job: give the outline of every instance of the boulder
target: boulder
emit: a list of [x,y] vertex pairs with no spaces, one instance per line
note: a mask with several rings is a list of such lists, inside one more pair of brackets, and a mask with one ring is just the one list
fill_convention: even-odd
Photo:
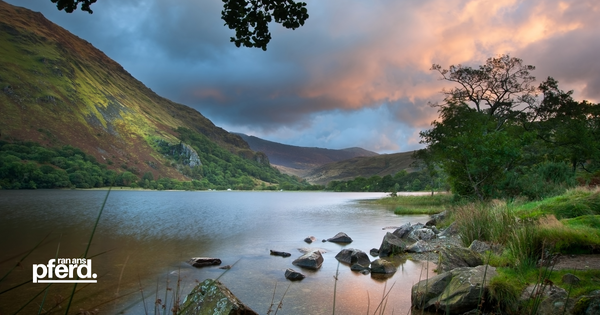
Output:
[[310,236],[306,238],[305,237],[304,241],[309,244],[310,244],[315,241],[316,241],[316,238],[314,236]]
[[372,248],[370,251],[370,255],[374,257],[380,256],[379,255],[379,249],[376,248]]
[[334,237],[327,239],[327,241],[337,243],[350,243],[353,241],[347,234],[343,232],[338,232]]
[[587,315],[600,314],[600,290],[595,290],[588,294],[580,297],[577,300],[574,304],[573,308],[571,313],[577,315]]
[[207,279],[195,287],[185,298],[179,310],[178,314],[185,315],[199,314],[224,315],[259,315],[243,303],[233,295],[230,290],[217,280]]
[[397,270],[396,266],[391,262],[383,259],[377,259],[371,263],[371,273],[376,274],[392,274],[396,272]]
[[575,285],[579,284],[580,280],[581,281],[579,277],[570,273],[568,273],[564,275],[563,274],[562,281],[564,284]]
[[474,240],[469,247],[469,249],[479,253],[484,253],[491,250],[491,246],[488,244],[484,242],[478,240]]
[[437,214],[431,215],[431,219],[426,223],[426,226],[435,226],[437,225],[446,218],[447,214],[447,211],[444,211]]
[[443,272],[449,271],[456,268],[467,267],[473,267],[478,266],[483,264],[483,260],[480,254],[476,252],[466,248],[453,246],[440,249],[439,255],[438,268],[438,273]]
[[312,251],[307,253],[298,258],[291,263],[294,265],[304,268],[312,269],[316,270],[320,268],[324,260],[322,255],[320,251],[318,250],[314,250]]
[[367,254],[360,250],[356,249],[348,248],[350,249],[343,249],[334,257],[340,262],[352,265],[353,264],[358,264],[364,267],[368,267],[371,262]]
[[431,249],[430,245],[426,242],[422,240],[419,240],[413,244],[406,247],[405,251],[409,253],[422,253],[431,251]]
[[272,250],[270,250],[270,255],[285,257],[290,257],[291,255],[290,253],[278,251]]
[[199,267],[210,266],[219,265],[223,262],[221,260],[217,258],[203,257],[193,257],[195,258],[191,258],[188,262],[189,264],[195,267]]
[[408,237],[408,236],[413,229],[410,223],[406,223],[395,230],[393,231],[395,232],[391,233],[399,238],[404,238]]
[[438,311],[447,312],[450,314],[462,314],[478,308],[478,303],[490,300],[485,298],[488,293],[488,286],[491,278],[497,275],[495,267],[485,266],[470,267],[458,268],[419,282],[412,287],[411,296],[412,306],[418,309],[434,312]]
[[370,273],[370,268],[364,266],[359,264],[355,264],[351,265],[351,270],[354,271],[359,272],[366,275]]
[[572,299],[569,299],[569,303],[567,303],[567,299],[568,295],[567,291],[559,287],[551,285],[538,285],[532,284],[524,289],[521,296],[521,300],[525,301],[530,299],[534,300],[538,299],[539,303],[536,314],[539,315],[563,314],[564,310],[566,314],[570,314],[565,310],[566,304],[572,305]]
[[438,236],[446,236],[444,237],[452,236],[458,234],[458,228],[456,224],[456,222],[452,222],[449,226],[442,231],[440,232]]
[[405,252],[405,249],[407,245],[407,241],[402,239],[391,233],[387,232],[383,239],[380,247],[378,252],[380,257],[386,257]]
[[436,235],[431,229],[427,228],[421,228],[417,229],[414,229],[409,235],[409,237],[415,240],[421,240],[428,241],[435,238],[437,236]]
[[293,281],[297,281],[301,280],[305,278],[305,275],[294,270],[290,268],[289,268],[285,271],[285,275],[286,279]]

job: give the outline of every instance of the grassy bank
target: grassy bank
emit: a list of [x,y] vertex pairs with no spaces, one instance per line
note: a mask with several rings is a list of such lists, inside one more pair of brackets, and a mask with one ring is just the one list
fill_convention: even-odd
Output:
[[[583,254],[600,254],[600,189],[577,188],[567,191],[561,195],[532,202],[514,201],[510,202],[496,201],[488,203],[474,203],[450,207],[448,220],[456,223],[463,246],[469,246],[475,239],[496,245],[499,250],[489,253],[489,264],[498,268],[499,276],[493,279],[491,286],[492,296],[506,312],[534,314],[537,306],[518,302],[522,292],[529,284],[551,284],[565,289],[572,298],[586,294],[600,287],[600,270],[582,266],[575,266],[571,269],[555,270],[556,257]],[[575,285],[563,282],[563,276],[567,273],[574,274],[582,280]]]
[[394,207],[394,212],[397,214],[435,214],[444,211],[451,205],[452,199],[452,194],[442,194],[438,193],[433,195],[428,194],[426,195],[417,195],[389,197],[374,201],[378,204]]

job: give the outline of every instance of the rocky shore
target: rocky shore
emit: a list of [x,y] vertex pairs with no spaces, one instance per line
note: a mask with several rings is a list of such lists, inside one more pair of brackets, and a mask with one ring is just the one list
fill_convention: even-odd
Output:
[[[398,227],[386,227],[382,229],[393,231],[386,233],[379,248],[372,248],[369,253],[373,260],[364,252],[358,249],[344,248],[335,257],[338,261],[347,265],[355,272],[391,275],[398,270],[387,258],[400,255],[412,260],[427,261],[436,265],[436,275],[413,285],[411,295],[412,309],[449,314],[483,314],[487,311],[492,310],[491,314],[500,314],[492,305],[499,303],[490,297],[490,280],[497,275],[495,267],[484,264],[484,252],[501,250],[483,242],[475,241],[467,248],[463,246],[454,224],[440,231],[435,225],[444,218],[445,212],[434,216],[426,223],[408,224]],[[189,294],[181,305],[180,314],[257,314],[241,302],[222,284],[217,280],[208,279],[201,283]],[[555,287],[532,285],[524,290],[522,300],[537,298],[541,302],[537,314],[541,315],[554,314],[560,309],[562,314],[600,314],[600,290],[588,296],[581,297],[579,301],[572,301],[565,290]],[[318,270],[323,262],[323,257],[318,249],[310,249],[291,263],[300,270],[289,268],[285,271],[285,277],[290,281],[302,281],[305,277],[301,269]],[[190,260],[190,264],[198,267],[221,264],[219,259],[202,257]],[[324,241],[351,244],[352,238],[345,233],[341,232]],[[567,301],[574,305],[583,301],[587,304],[578,312],[572,313],[573,307],[562,312]],[[269,254],[288,258],[292,254],[271,249]],[[309,236],[304,241],[310,243],[316,241],[315,237]]]

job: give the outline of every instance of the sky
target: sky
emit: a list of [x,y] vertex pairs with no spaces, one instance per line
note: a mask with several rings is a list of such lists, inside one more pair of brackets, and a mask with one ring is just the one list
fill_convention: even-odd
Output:
[[99,0],[92,5],[93,15],[79,10],[70,14],[58,10],[50,0],[4,0],[9,3],[43,13],[48,19],[89,42],[119,63],[132,75],[161,96],[196,109],[218,126],[232,132],[241,132],[268,140],[292,145],[336,149],[360,147],[379,153],[405,152],[421,148],[419,132],[428,129],[437,117],[437,110],[428,105],[442,100],[441,90],[454,87],[449,82],[441,80],[439,73],[430,70],[432,64],[476,66],[484,64],[486,59],[504,54],[523,59],[524,63],[537,66],[533,73],[539,83],[551,76],[559,81],[561,90],[573,90],[575,100],[600,101],[600,2],[596,0],[339,0],[306,0],[309,17],[304,26],[290,31],[277,24],[270,25],[272,39],[266,52],[256,48],[238,48],[228,39],[235,34],[221,20],[222,0]]

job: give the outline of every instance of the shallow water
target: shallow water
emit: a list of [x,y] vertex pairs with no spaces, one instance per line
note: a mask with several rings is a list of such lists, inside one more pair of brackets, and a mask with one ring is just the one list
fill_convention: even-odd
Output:
[[[426,221],[428,216],[398,216],[390,209],[363,201],[385,196],[379,193],[269,192],[244,192],[122,191],[117,189],[110,193],[88,253],[93,262],[92,269],[98,276],[96,284],[78,284],[72,310],[98,310],[102,314],[154,314],[157,299],[169,309],[177,291],[184,295],[205,278],[218,278],[242,301],[260,314],[266,314],[271,304],[283,302],[278,314],[316,314],[331,313],[335,294],[336,314],[365,314],[368,308],[373,314],[384,293],[389,291],[389,298],[385,306],[386,314],[407,314],[410,307],[410,287],[427,276],[427,263],[397,260],[398,272],[389,278],[384,279],[352,272],[348,266],[337,262],[334,256],[343,248],[358,248],[368,253],[371,248],[378,248],[385,233],[392,230],[383,228]],[[0,191],[0,243],[0,277],[4,276],[24,255],[42,241],[0,284],[0,292],[21,283],[26,284],[0,296],[0,314],[13,313],[37,294],[42,293],[25,309],[24,314],[36,312],[44,296],[45,284],[31,283],[33,264],[45,264],[54,257],[74,258],[83,255],[107,191],[38,190],[34,191]],[[292,265],[292,261],[301,255],[298,248],[323,248],[324,264],[318,271],[305,270]],[[69,297],[73,284],[52,284],[43,305],[45,311]],[[193,268],[184,261],[198,256],[216,257],[232,267],[228,272],[215,267]],[[321,241],[339,232],[346,232],[355,241],[347,246]],[[285,279],[284,272],[289,267],[306,274],[306,279],[293,283]],[[293,256],[286,258],[269,255],[269,249],[289,252]],[[309,245],[302,240],[314,235],[318,241]],[[335,282],[336,269],[339,274]]]

